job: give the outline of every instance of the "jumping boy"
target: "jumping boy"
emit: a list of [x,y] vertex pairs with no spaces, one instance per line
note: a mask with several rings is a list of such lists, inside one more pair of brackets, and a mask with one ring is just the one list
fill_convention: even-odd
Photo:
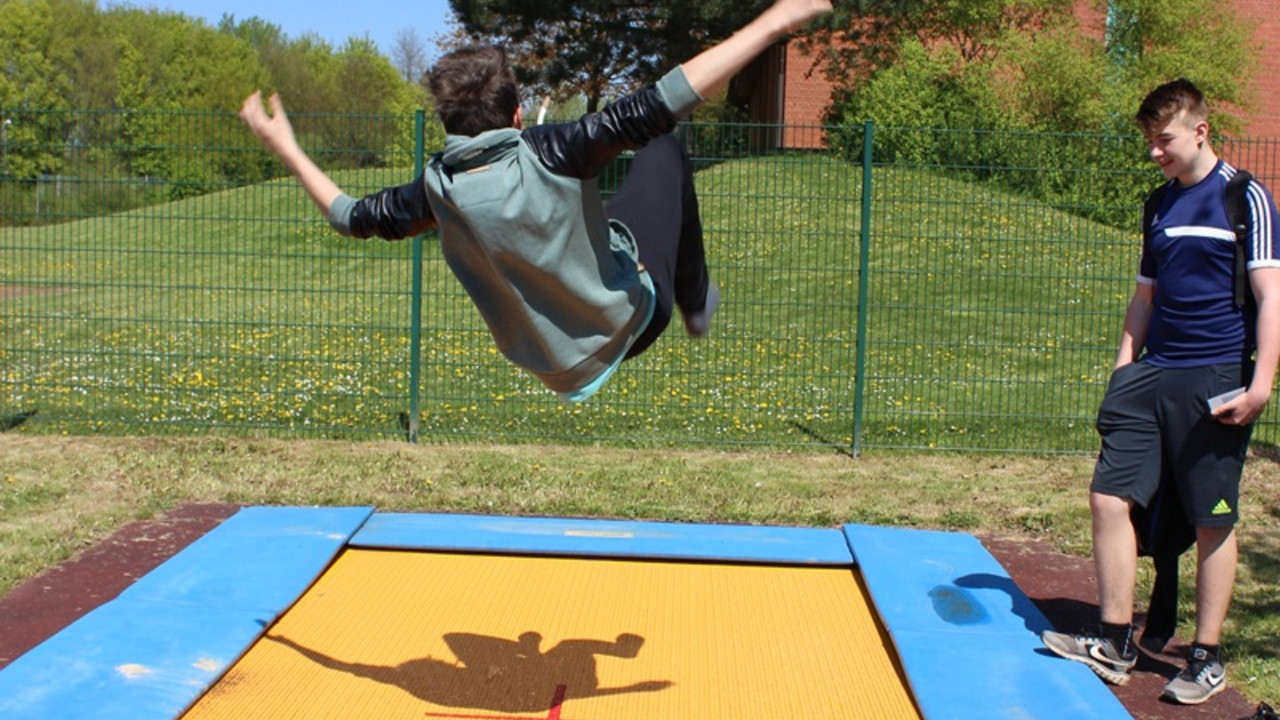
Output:
[[[689,335],[704,336],[719,302],[719,292],[707,275],[692,170],[681,146],[669,136],[679,122],[769,46],[831,9],[830,0],[779,0],[728,39],[670,71],[660,81],[574,123],[524,127],[517,84],[500,48],[468,47],[443,57],[431,72],[430,87],[448,136],[444,151],[432,157],[423,175],[406,185],[386,189],[358,200],[349,197],[299,148],[279,97],[273,94],[268,115],[258,92],[245,99],[240,116],[256,136],[284,162],[337,232],[350,237],[396,239],[412,236],[438,224],[444,257],[476,305],[504,355],[569,401],[582,401],[598,390],[624,359],[640,354],[662,333],[678,305]],[[625,150],[638,150],[625,183],[605,207],[594,178]]]
[[[1186,667],[1164,687],[1163,697],[1182,704],[1201,704],[1226,687],[1220,640],[1236,574],[1239,484],[1253,423],[1269,401],[1280,351],[1280,255],[1275,247],[1276,206],[1266,188],[1254,181],[1247,186],[1247,279],[1255,303],[1237,303],[1235,288],[1236,234],[1226,210],[1225,187],[1237,170],[1218,159],[1209,142],[1208,109],[1201,91],[1184,79],[1157,87],[1142,103],[1136,118],[1147,140],[1150,154],[1169,182],[1143,248],[1136,288],[1128,305],[1115,368],[1097,417],[1102,446],[1089,492],[1101,621],[1097,634],[1043,633],[1042,642],[1059,656],[1085,663],[1109,683],[1125,684],[1138,657],[1131,633],[1137,550],[1130,508],[1149,504],[1164,472],[1170,476],[1197,536],[1196,633]],[[1240,395],[1211,410],[1207,399],[1243,387]]]

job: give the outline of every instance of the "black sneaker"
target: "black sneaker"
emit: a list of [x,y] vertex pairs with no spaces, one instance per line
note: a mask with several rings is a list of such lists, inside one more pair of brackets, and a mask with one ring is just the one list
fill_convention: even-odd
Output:
[[1165,686],[1162,696],[1166,699],[1185,705],[1196,705],[1202,703],[1226,688],[1225,666],[1220,658],[1211,656],[1208,651],[1198,647],[1193,647],[1186,668]]
[[1256,713],[1249,717],[1239,719],[1242,720],[1280,720],[1280,718],[1274,709],[1270,707],[1267,703],[1263,702],[1258,705]]
[[1105,681],[1118,685],[1124,685],[1129,681],[1131,670],[1137,662],[1137,652],[1131,648],[1129,655],[1122,655],[1111,640],[1087,635],[1072,635],[1046,630],[1041,637],[1043,644],[1056,654],[1064,658],[1086,664]]

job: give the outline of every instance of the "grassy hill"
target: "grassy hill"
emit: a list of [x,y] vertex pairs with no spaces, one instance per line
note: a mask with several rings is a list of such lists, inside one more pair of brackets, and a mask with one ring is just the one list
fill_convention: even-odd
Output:
[[[104,218],[85,218],[37,228],[6,228],[1,241],[5,320],[0,329],[0,414],[39,408],[30,430],[149,432],[307,433],[330,437],[399,437],[409,404],[413,244],[338,238],[293,183],[278,180]],[[648,354],[626,366],[588,405],[566,406],[499,357],[483,325],[443,263],[433,237],[423,242],[421,420],[423,436],[439,439],[606,441],[642,445],[686,443],[850,447],[855,411],[862,169],[821,155],[785,154],[716,163],[697,173],[710,264],[726,298],[710,339],[690,342],[676,325]],[[865,396],[864,446],[1077,450],[1092,447],[1091,417],[1111,362],[1136,259],[1135,237],[1008,194],[918,169],[876,168],[873,176]],[[409,174],[383,170],[342,173],[337,179],[354,194],[407,180]]]

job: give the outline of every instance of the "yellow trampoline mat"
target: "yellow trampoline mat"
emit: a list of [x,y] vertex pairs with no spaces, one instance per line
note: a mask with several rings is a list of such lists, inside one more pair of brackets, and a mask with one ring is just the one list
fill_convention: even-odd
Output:
[[247,654],[184,716],[185,720],[225,719],[428,718],[547,718],[551,720],[873,719],[920,718],[886,639],[871,611],[865,589],[852,569],[451,554],[349,549]]

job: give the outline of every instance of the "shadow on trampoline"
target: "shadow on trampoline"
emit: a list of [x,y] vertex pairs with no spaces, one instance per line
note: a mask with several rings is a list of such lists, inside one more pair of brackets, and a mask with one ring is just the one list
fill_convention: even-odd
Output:
[[[370,665],[339,660],[278,635],[267,635],[266,639],[290,648],[323,667],[399,688],[422,700],[438,706],[513,713],[552,711],[566,700],[631,693],[660,691],[673,686],[669,680],[645,681],[618,687],[600,687],[597,675],[596,655],[624,658],[635,658],[645,639],[635,634],[622,634],[614,641],[567,639],[543,652],[541,648],[542,636],[536,632],[525,632],[516,640],[466,633],[448,633],[443,638],[457,659],[453,661],[428,657],[410,660],[395,666]],[[428,713],[431,717],[449,717],[441,714]]]

